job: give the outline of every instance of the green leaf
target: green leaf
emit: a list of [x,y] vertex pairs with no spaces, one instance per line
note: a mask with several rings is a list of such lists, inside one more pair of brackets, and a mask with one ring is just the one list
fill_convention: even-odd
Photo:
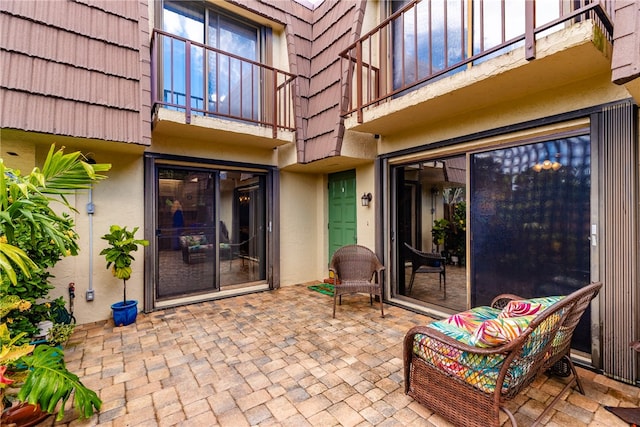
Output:
[[2,267],[2,272],[8,276],[12,284],[16,286],[16,275],[14,270],[14,266],[17,266],[25,276],[29,277],[31,275],[31,271],[38,268],[37,266],[28,256],[23,250],[15,246],[5,243],[0,243],[0,267]]
[[43,410],[53,413],[59,405],[57,421],[61,420],[64,416],[64,407],[72,392],[74,392],[74,405],[82,418],[90,418],[95,411],[99,411],[102,403],[96,393],[84,386],[76,375],[66,369],[64,362],[64,353],[59,349],[45,345],[38,345],[31,356],[27,356],[22,359],[31,370],[18,395],[18,399],[33,404],[40,404]]

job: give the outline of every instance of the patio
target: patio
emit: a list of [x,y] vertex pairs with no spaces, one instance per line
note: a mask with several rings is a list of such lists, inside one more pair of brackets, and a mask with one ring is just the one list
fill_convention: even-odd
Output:
[[[79,375],[85,384],[96,391],[104,402],[101,413],[89,420],[78,421],[70,408],[62,422],[54,423],[52,417],[40,426],[153,426],[157,425],[224,426],[275,425],[292,426],[399,426],[406,425],[445,426],[450,425],[403,394],[402,378],[402,339],[411,325],[428,323],[430,318],[385,304],[385,318],[381,319],[377,306],[371,308],[366,296],[346,296],[333,319],[331,297],[307,290],[306,283],[273,291],[202,303],[140,315],[136,324],[116,329],[110,321],[84,325],[77,328],[65,351],[68,368]],[[605,410],[603,406],[640,406],[640,389],[580,368],[587,396],[572,391],[558,404],[545,426],[627,426],[622,420]],[[560,386],[561,379],[541,377],[511,407],[520,425],[526,426],[543,410],[543,405]]]

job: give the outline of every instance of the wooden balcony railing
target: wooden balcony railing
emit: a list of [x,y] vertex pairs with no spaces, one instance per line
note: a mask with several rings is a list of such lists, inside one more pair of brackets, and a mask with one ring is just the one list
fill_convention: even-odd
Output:
[[461,71],[488,59],[524,45],[526,60],[535,59],[536,38],[572,24],[589,19],[594,21],[608,41],[612,42],[613,28],[609,16],[613,16],[613,0],[543,1],[527,0],[522,2],[473,0],[451,0],[443,1],[413,0],[358,40],[341,53],[341,77],[347,96],[341,108],[341,115],[346,116],[356,113],[358,122],[363,123],[363,111],[368,107],[379,104],[444,76]]
[[155,29],[151,39],[152,101],[154,108],[161,107],[185,112],[185,123],[191,123],[191,115],[226,118],[273,128],[273,138],[277,138],[277,130],[295,131],[295,124],[292,91],[295,75],[215,48]]

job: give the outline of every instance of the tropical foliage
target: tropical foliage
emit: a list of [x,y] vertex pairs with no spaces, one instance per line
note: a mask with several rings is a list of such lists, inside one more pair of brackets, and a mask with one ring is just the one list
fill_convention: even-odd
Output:
[[46,271],[64,257],[77,254],[78,246],[73,222],[68,214],[59,214],[53,207],[74,211],[65,196],[78,190],[89,189],[93,183],[107,177],[99,173],[110,169],[110,165],[104,164],[89,165],[80,152],[66,154],[52,146],[41,169],[35,168],[23,177],[20,172],[6,167],[0,158],[0,231],[0,320],[0,411],[8,390],[17,391],[18,400],[40,405],[44,410],[51,412],[58,410],[58,420],[64,416],[64,404],[73,392],[75,406],[83,417],[88,417],[100,408],[101,402],[95,393],[82,385],[77,376],[66,369],[62,350],[45,345],[35,345],[28,342],[35,327],[34,322],[50,317],[54,307],[64,303],[61,299],[54,302],[42,302],[52,287],[48,281],[52,276]]

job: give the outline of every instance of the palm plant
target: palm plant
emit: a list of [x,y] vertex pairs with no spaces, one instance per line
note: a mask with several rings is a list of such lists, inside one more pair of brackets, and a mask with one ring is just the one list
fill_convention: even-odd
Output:
[[69,210],[75,210],[64,197],[80,189],[89,189],[94,182],[107,177],[98,173],[111,169],[109,164],[87,164],[80,152],[66,154],[52,145],[42,169],[35,168],[27,175],[21,176],[20,172],[6,167],[0,158],[0,218],[0,332],[0,413],[3,408],[5,393],[8,387],[19,388],[17,395],[18,400],[40,405],[45,411],[52,412],[59,406],[58,421],[64,417],[64,405],[73,391],[75,406],[83,417],[88,417],[100,408],[101,402],[97,395],[82,384],[77,376],[65,368],[63,351],[44,345],[37,346],[20,343],[26,333],[12,334],[4,318],[12,311],[25,311],[31,309],[31,303],[15,294],[26,289],[20,279],[29,278],[51,266],[52,256],[40,259],[31,256],[19,246],[19,241],[29,235],[32,240],[43,236],[56,247],[61,257],[77,253],[76,235],[71,229],[69,219],[56,213],[50,205],[56,203]]

